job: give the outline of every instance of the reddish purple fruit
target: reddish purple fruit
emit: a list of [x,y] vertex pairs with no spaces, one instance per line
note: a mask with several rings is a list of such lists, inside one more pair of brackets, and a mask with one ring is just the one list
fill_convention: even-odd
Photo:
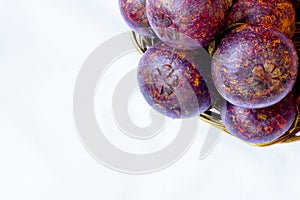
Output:
[[139,63],[138,72],[138,79],[140,90],[148,103],[159,112],[173,118],[188,118],[197,116],[206,110],[211,106],[211,100],[207,85],[199,72],[201,67],[206,68],[210,66],[199,66],[199,55],[196,59],[196,55],[193,52],[174,49],[162,43],[157,43],[146,51]]
[[296,79],[298,70],[298,58],[296,50],[291,40],[285,35],[278,30],[262,26],[244,25],[235,29],[231,32],[223,39],[213,55],[212,64],[212,74],[213,80],[218,91],[226,100],[235,105],[248,108],[261,108],[273,105],[281,100],[291,91]]
[[257,25],[265,25],[270,26],[277,29],[291,37],[295,34],[295,21],[296,15],[295,10],[293,4],[290,0],[237,0],[234,4],[228,16],[227,25],[228,26],[232,24],[239,23],[245,23]]
[[125,21],[131,29],[132,29],[139,34],[144,36],[151,37],[155,37],[155,35],[148,21],[146,13],[145,0],[119,0],[119,5],[121,13]]
[[225,20],[228,8],[227,0],[203,0],[199,1],[191,0],[171,0],[167,1],[163,0],[147,0],[146,6],[147,14],[150,24],[158,37],[164,42],[173,47],[181,49],[195,49],[201,47],[206,46],[215,39],[225,24]]
[[297,114],[297,110],[295,102],[293,95],[289,95],[278,103],[270,107],[258,109],[251,109],[235,106],[229,103],[225,103],[221,110],[221,116],[224,123],[229,132],[234,136],[246,142],[254,144],[263,144],[271,142],[277,139],[283,135],[292,127],[293,123],[296,118]]

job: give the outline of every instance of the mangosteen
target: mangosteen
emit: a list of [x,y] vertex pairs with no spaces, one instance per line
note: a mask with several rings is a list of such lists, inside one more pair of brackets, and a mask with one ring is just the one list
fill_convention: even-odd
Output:
[[295,101],[293,96],[294,95],[290,94],[275,105],[269,107],[257,109],[253,109],[245,108],[228,103],[230,102],[225,103],[221,110],[221,117],[225,126],[232,135],[248,143],[257,144],[262,144],[269,143],[277,139],[285,134],[292,126],[295,120],[298,113]]
[[245,23],[257,25],[261,25],[270,26],[276,28],[290,37],[294,36],[295,30],[295,25],[296,13],[294,7],[293,2],[289,0],[237,0],[234,4],[228,16],[227,22],[227,26],[237,23]]
[[123,18],[130,28],[134,30],[138,34],[152,38],[156,37],[155,34],[150,26],[146,13],[145,0],[119,0],[119,5],[121,14]]
[[231,31],[221,42],[218,46],[212,58],[212,75],[215,86],[224,99],[235,105],[248,108],[261,108],[273,105],[281,100],[291,91],[296,79],[298,71],[298,59],[297,52],[291,40],[286,35],[275,29],[263,26],[249,25],[245,24]]
[[173,47],[186,50],[195,49],[206,46],[216,38],[225,24],[226,15],[229,7],[228,0],[203,0],[199,1],[191,0],[171,0],[167,1],[163,0],[147,0],[146,5],[147,15],[151,26],[158,37],[164,42]]
[[[199,57],[196,52],[174,49],[163,43],[157,43],[148,49],[142,57],[139,63],[138,70],[138,81],[141,92],[148,103],[150,105],[159,112],[173,118],[188,118],[197,116],[208,109],[211,105],[211,100],[209,90],[204,78],[200,73],[201,69],[209,68],[209,66],[200,66]],[[206,52],[206,59],[210,59],[209,54]]]

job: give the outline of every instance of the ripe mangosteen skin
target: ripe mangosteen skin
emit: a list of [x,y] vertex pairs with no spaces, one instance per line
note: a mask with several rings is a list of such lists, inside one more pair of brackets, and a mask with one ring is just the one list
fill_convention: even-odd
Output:
[[214,83],[218,91],[226,100],[235,105],[248,108],[261,108],[273,105],[281,100],[291,91],[296,79],[298,71],[298,58],[296,50],[291,40],[285,35],[277,30],[262,26],[242,25],[231,32],[223,39],[213,55],[212,62],[212,75]]
[[198,69],[204,67],[208,68],[209,66],[198,66],[198,62],[193,52],[180,50],[172,48],[162,43],[157,43],[146,51],[139,62],[138,71],[138,81],[141,92],[148,103],[151,106],[159,112],[173,118],[189,118],[197,116],[208,109],[212,105],[208,88]]
[[288,0],[237,0],[234,4],[231,10],[228,15],[227,26],[237,23],[245,23],[257,25],[267,25],[276,28],[287,35],[288,35],[291,39],[295,32],[295,24],[296,14],[294,6],[292,1]]
[[221,110],[221,117],[226,127],[232,135],[248,143],[255,144],[263,144],[271,142],[277,139],[283,135],[292,127],[293,123],[296,118],[297,114],[297,110],[295,101],[292,94],[290,94],[278,103],[270,107],[257,109],[250,109],[232,105],[229,102],[225,103]]
[[164,42],[171,46],[176,48],[188,50],[206,46],[216,38],[225,24],[226,16],[228,9],[228,3],[224,0],[200,0],[202,1],[188,0],[183,1],[181,0],[146,0],[146,5],[147,15],[151,26],[158,37]]
[[149,23],[146,13],[146,5],[145,0],[119,0],[119,6],[121,14],[123,18],[130,28],[134,30],[137,33],[141,35],[153,38],[156,37]]

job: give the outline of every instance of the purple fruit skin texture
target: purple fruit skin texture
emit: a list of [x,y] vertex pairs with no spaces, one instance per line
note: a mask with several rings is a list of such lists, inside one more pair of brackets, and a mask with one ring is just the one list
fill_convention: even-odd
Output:
[[137,33],[144,36],[153,38],[156,37],[149,23],[146,13],[145,0],[119,0],[119,6],[121,14],[127,25]]
[[191,0],[146,0],[146,8],[149,21],[154,31],[159,38],[170,46],[181,49],[195,49],[201,47],[206,46],[216,38],[225,24],[227,11],[228,11],[228,5],[225,0],[203,0],[199,1]]
[[276,28],[290,37],[294,36],[295,30],[295,21],[296,15],[295,10],[293,4],[290,0],[237,0],[234,4],[231,10],[228,15],[227,26],[237,23],[244,23],[258,25],[267,25]]
[[250,108],[261,108],[273,105],[281,100],[291,91],[296,79],[298,71],[298,58],[296,50],[291,40],[285,35],[277,30],[271,28],[260,26],[242,25],[231,32],[224,38],[218,46],[212,58],[212,75],[215,86],[224,99],[235,105]]
[[296,118],[297,114],[297,110],[295,102],[293,95],[289,95],[278,103],[270,107],[258,109],[251,109],[235,106],[229,103],[225,103],[221,110],[221,117],[226,127],[231,134],[236,137],[248,143],[255,144],[263,144],[271,142],[277,139],[283,135],[292,127],[293,123]]
[[174,49],[163,43],[157,43],[146,51],[139,62],[138,71],[138,81],[141,92],[148,103],[151,106],[159,112],[173,118],[189,118],[197,116],[208,109],[211,105],[211,101],[207,85],[199,72],[199,67],[210,67],[208,66],[197,66],[193,52]]

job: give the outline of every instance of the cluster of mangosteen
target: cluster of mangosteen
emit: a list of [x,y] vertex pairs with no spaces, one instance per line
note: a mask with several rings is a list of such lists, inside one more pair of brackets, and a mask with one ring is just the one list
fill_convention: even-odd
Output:
[[195,117],[208,110],[213,108],[219,111],[223,122],[230,133],[242,140],[252,144],[263,144],[271,142],[283,136],[295,123],[298,118],[298,105],[300,105],[300,81],[297,81],[298,69],[298,59],[297,48],[300,43],[300,30],[297,30],[297,10],[300,4],[299,0],[164,0],[119,0],[121,13],[126,22],[134,32],[148,38],[156,38],[157,42],[144,53],[139,63],[137,76],[141,92],[148,103],[159,112],[173,118],[188,118]]

